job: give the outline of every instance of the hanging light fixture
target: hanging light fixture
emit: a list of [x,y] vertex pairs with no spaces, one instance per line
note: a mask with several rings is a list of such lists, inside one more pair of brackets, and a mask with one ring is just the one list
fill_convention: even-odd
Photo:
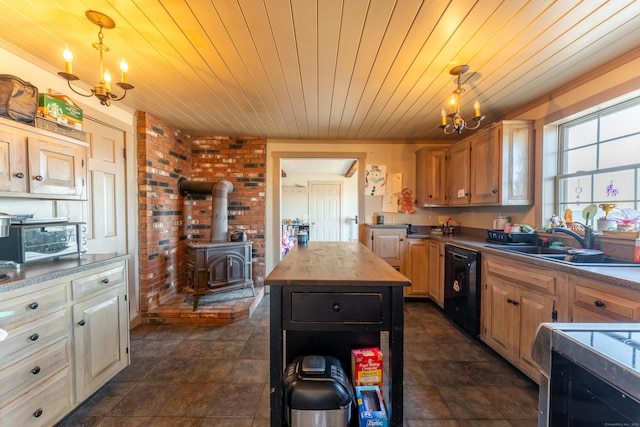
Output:
[[469,67],[468,65],[460,65],[450,69],[450,74],[457,76],[457,87],[453,92],[452,96],[449,102],[449,113],[443,108],[441,112],[441,117],[442,121],[439,127],[443,130],[445,134],[451,134],[455,132],[461,134],[463,129],[476,129],[480,126],[480,122],[486,117],[481,115],[479,102],[476,100],[474,104],[475,117],[472,119],[476,122],[475,126],[471,127],[468,124],[462,117],[460,113],[461,109],[461,95],[465,91],[461,86],[461,75],[468,71]]
[[88,94],[80,92],[72,87],[71,82],[80,79],[72,73],[72,67],[73,55],[66,47],[63,55],[65,62],[65,71],[57,74],[67,80],[69,88],[74,92],[79,95],[87,97],[96,96],[100,101],[102,105],[109,106],[112,101],[117,101],[121,100],[125,97],[128,90],[132,90],[135,87],[127,82],[128,66],[124,59],[120,64],[122,81],[115,84],[125,91],[120,97],[111,92],[111,76],[108,70],[104,71],[103,60],[103,54],[110,50],[103,42],[103,29],[111,29],[115,28],[115,22],[108,16],[100,12],[89,10],[84,13],[88,20],[99,27],[98,38],[98,43],[93,43],[93,47],[99,51],[99,57],[100,79],[97,85],[91,89],[91,93]]

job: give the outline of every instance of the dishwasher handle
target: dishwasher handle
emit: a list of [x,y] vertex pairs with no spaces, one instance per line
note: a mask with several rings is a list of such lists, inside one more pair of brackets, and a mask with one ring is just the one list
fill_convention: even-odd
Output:
[[461,254],[451,250],[450,249],[449,253],[451,256],[457,260],[466,260],[470,257]]

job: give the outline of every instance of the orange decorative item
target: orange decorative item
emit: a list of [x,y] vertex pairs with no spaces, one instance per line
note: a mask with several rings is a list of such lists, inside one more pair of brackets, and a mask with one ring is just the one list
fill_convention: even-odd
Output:
[[416,205],[416,200],[411,197],[412,193],[412,190],[408,188],[403,188],[401,194],[402,192],[402,197],[398,201],[399,206],[400,204],[399,213],[405,213],[414,214],[415,212],[414,206]]

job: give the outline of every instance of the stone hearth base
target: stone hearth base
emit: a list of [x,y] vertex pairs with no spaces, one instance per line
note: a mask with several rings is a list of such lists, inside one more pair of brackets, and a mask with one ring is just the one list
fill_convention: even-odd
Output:
[[251,289],[247,288],[204,296],[200,300],[197,311],[193,312],[193,303],[191,299],[185,301],[185,294],[180,294],[175,298],[152,311],[142,314],[142,324],[167,324],[184,323],[222,325],[230,324],[242,320],[247,319],[251,316],[264,295],[264,286],[255,286],[255,296],[252,295]]

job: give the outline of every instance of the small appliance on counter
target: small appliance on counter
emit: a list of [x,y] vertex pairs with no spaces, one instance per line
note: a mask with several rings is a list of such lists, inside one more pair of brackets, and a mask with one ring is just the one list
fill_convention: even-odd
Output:
[[23,219],[20,223],[10,225],[8,236],[4,238],[0,247],[0,259],[4,262],[19,264],[54,260],[62,256],[71,255],[82,255],[87,251],[86,232],[86,223],[76,222],[69,222],[68,218],[32,219]]
[[310,355],[295,358],[293,362],[286,367],[283,382],[284,397],[286,412],[286,418],[290,427],[347,427],[351,420],[354,400],[352,387],[349,380],[340,363],[337,359],[329,356]]

